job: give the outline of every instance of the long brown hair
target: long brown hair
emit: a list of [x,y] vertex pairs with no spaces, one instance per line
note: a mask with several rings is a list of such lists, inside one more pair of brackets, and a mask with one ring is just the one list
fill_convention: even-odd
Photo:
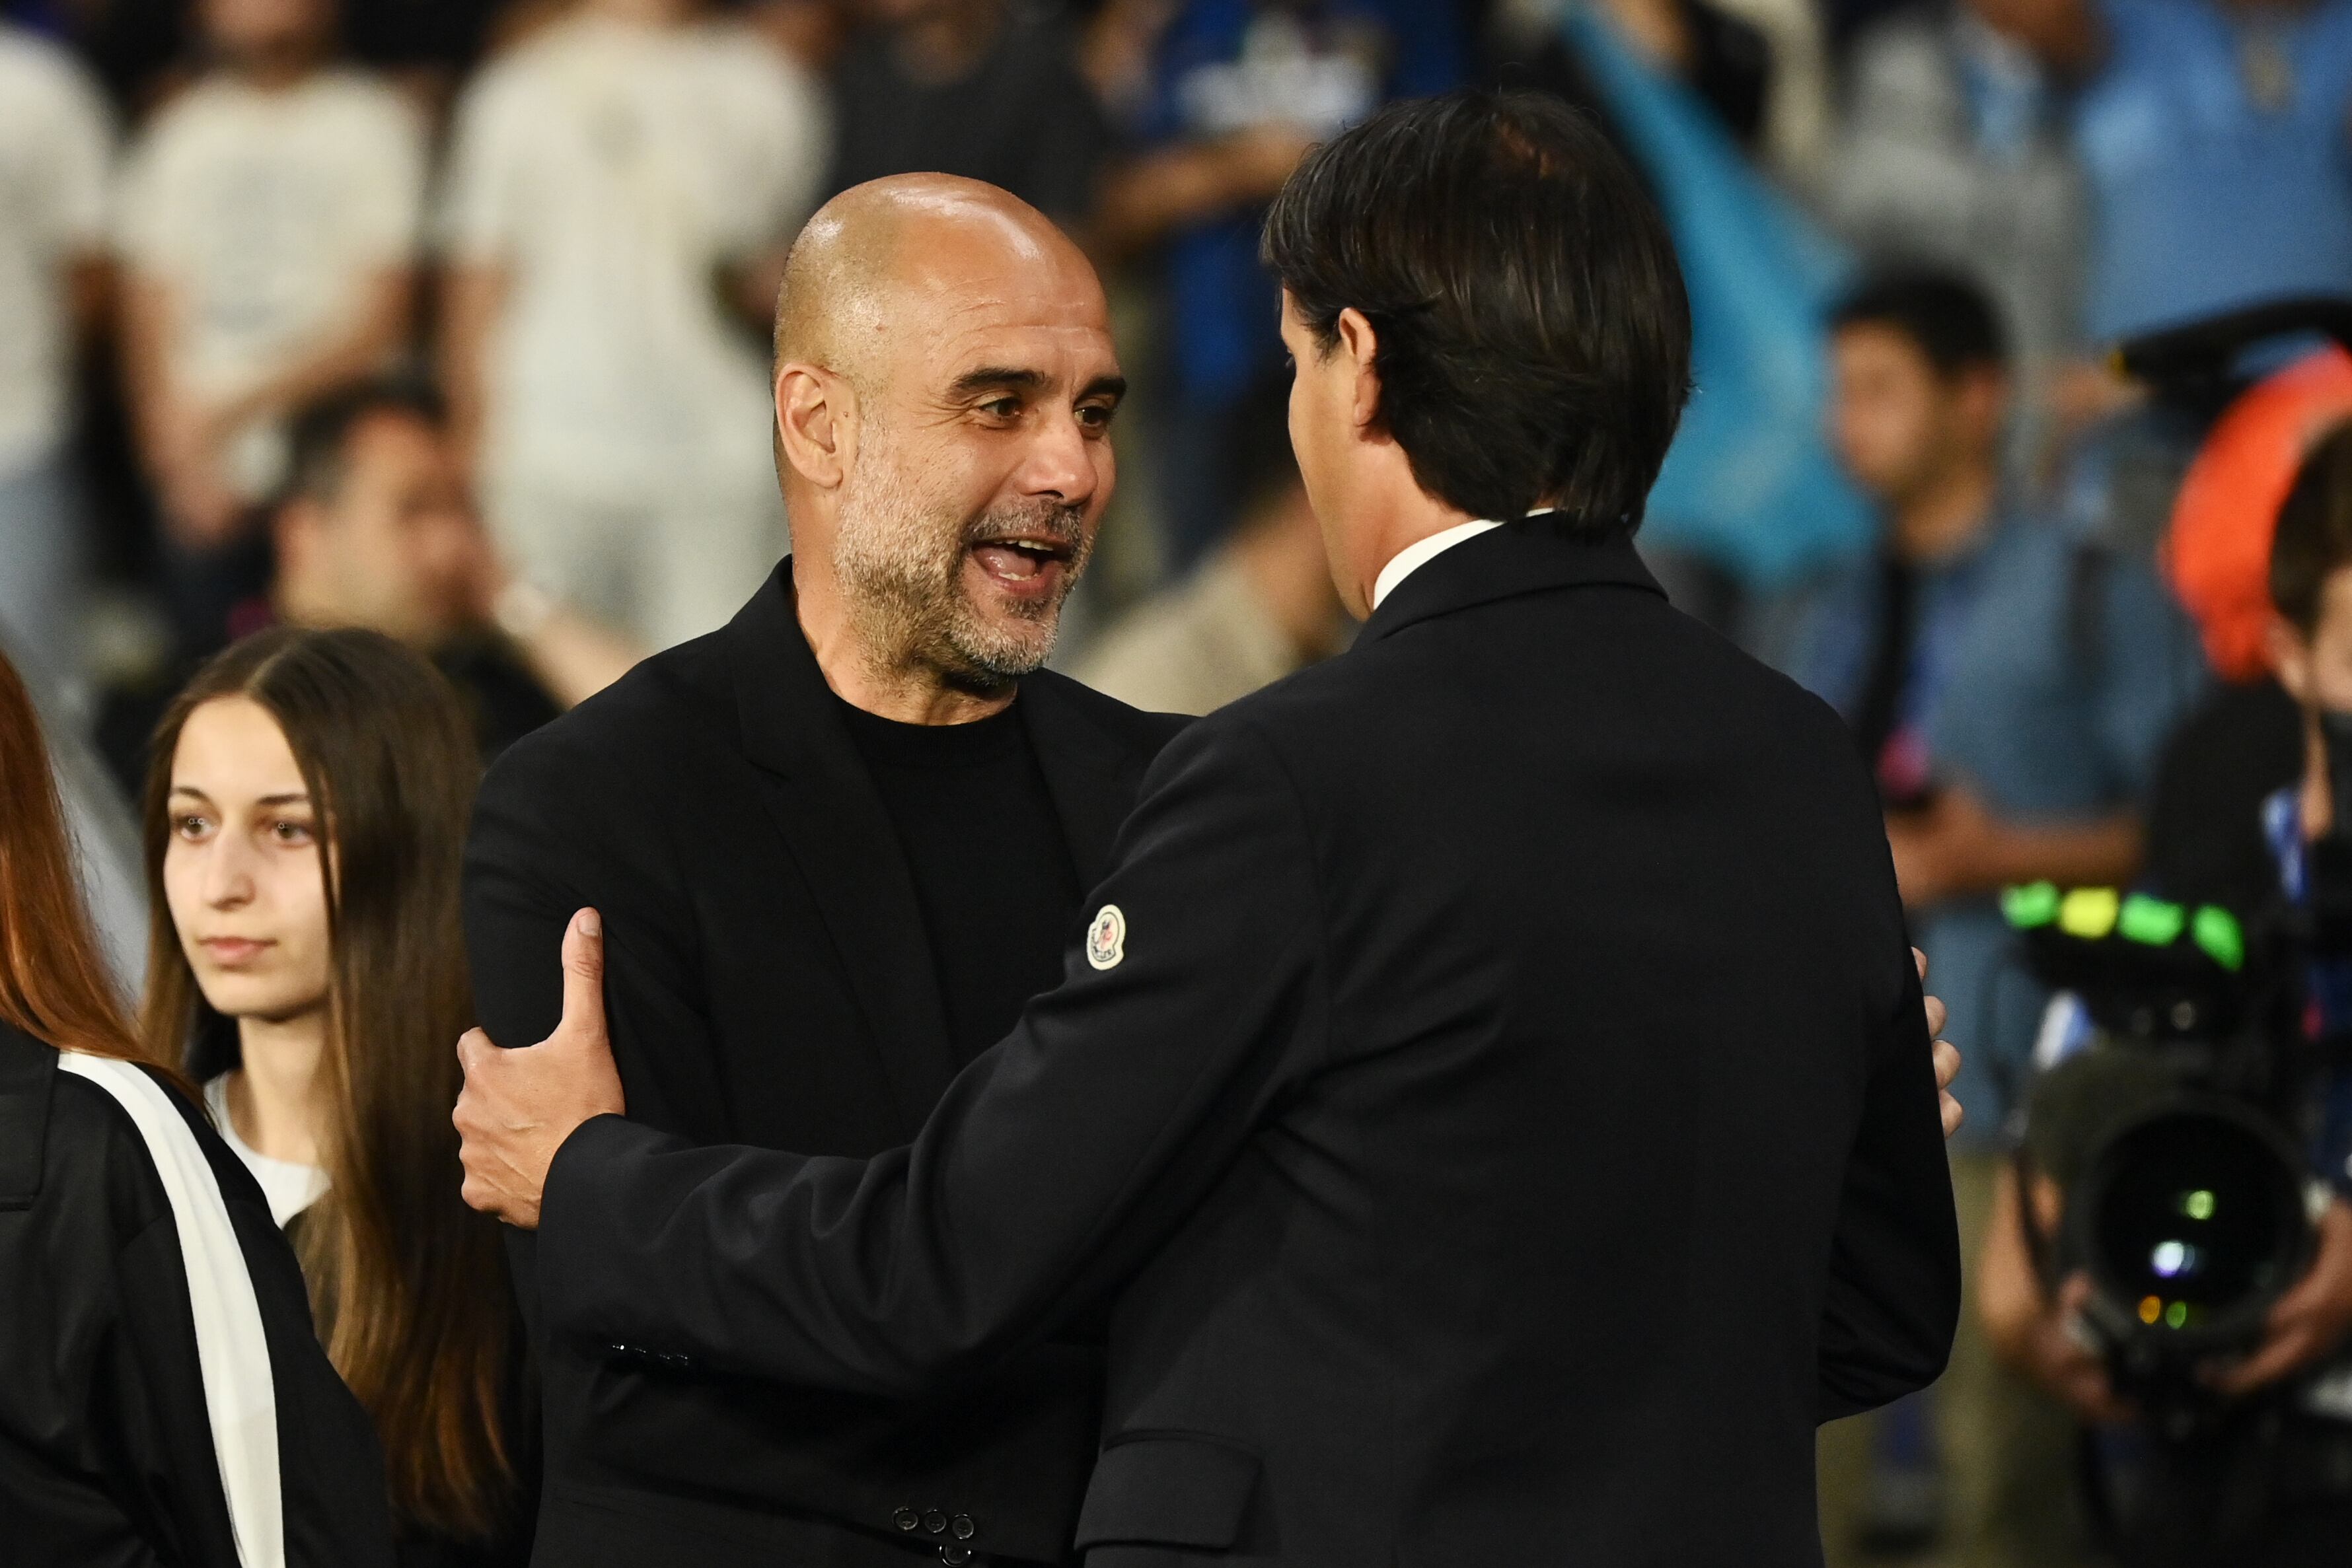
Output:
[[0,655],[0,1020],[58,1048],[164,1065],[176,1081],[176,1055],[152,1056],[125,1024],[120,1001],[90,925],[75,872],[65,815],[37,714],[25,683],[5,655]]
[[472,1020],[459,919],[459,860],[479,758],[455,693],[422,658],[374,632],[279,629],[247,639],[211,660],[173,704],[155,733],[142,810],[152,915],[143,1035],[151,1051],[189,1052],[199,1074],[218,1071],[234,1027],[205,1002],[172,919],[163,884],[173,755],[188,716],[209,700],[244,696],[269,712],[285,736],[319,817],[331,947],[327,1048],[321,1059],[336,1123],[320,1132],[331,1190],[292,1228],[329,1358],[373,1417],[385,1456],[393,1504],[410,1521],[440,1533],[481,1537],[499,1526],[514,1474],[502,1415],[512,1307],[496,1223],[462,1204],[457,1141],[449,1115],[461,1085],[454,1042]]

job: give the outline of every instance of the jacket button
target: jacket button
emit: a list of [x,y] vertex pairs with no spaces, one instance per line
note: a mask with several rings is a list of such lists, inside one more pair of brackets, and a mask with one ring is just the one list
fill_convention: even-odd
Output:
[[919,1527],[919,1520],[916,1511],[910,1507],[902,1506],[893,1512],[892,1521],[896,1527],[902,1531],[912,1532]]
[[948,1518],[941,1512],[934,1509],[924,1515],[922,1521],[924,1530],[929,1533],[935,1535],[945,1533],[949,1527]]
[[946,1568],[961,1568],[973,1562],[973,1554],[967,1547],[952,1542],[947,1542],[940,1547],[940,1559]]
[[958,1513],[951,1521],[951,1530],[957,1539],[967,1541],[972,1538],[976,1532],[976,1524],[970,1515]]

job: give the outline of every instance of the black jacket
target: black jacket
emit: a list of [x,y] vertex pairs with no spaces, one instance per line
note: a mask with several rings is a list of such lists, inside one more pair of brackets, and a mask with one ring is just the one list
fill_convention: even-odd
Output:
[[[103,1088],[59,1070],[57,1051],[0,1023],[0,1560],[106,1568],[238,1568],[208,1416],[185,1268],[171,1208],[149,1151],[129,1114]],[[194,1107],[173,1092],[217,1181],[251,1277],[272,1370],[288,1561],[291,1568],[391,1568],[391,1528],[381,1456],[368,1416],[338,1377],[315,1335],[300,1270],[251,1176]]]
[[1919,991],[1873,789],[1832,710],[1668,607],[1628,546],[1579,544],[1523,523],[1457,545],[1404,581],[1347,653],[1198,722],[1156,763],[1063,984],[957,1080],[913,1146],[865,1163],[691,1146],[629,1119],[596,1118],[559,1151],[545,1194],[539,1260],[560,1326],[702,1368],[878,1394],[909,1394],[1028,1345],[1074,1306],[1114,1288],[1104,1444],[1078,1528],[1090,1568],[1209,1564],[1817,1565],[1813,1427],[1926,1385],[1944,1365],[1959,1299],[1956,1229]]
[[[467,853],[466,917],[479,1013],[493,1040],[520,1046],[545,1037],[560,1015],[560,936],[575,908],[593,903],[604,915],[608,1016],[633,1117],[690,1143],[740,1143],[863,1157],[911,1139],[957,1071],[920,913],[898,841],[794,616],[788,560],[726,629],[665,653],[506,753],[482,787]],[[1036,1345],[977,1386],[913,1403],[710,1377],[572,1335],[539,1336],[547,1458],[536,1561],[567,1568],[581,1564],[908,1563],[893,1519],[903,1507],[979,1520],[986,1550],[1045,1562],[1066,1555],[1097,1433],[1101,1367],[1098,1324],[1092,1339]],[[1182,720],[1142,715],[1048,672],[1026,679],[1018,700],[1082,884],[1097,880],[1152,756]],[[514,1253],[526,1317],[562,1316],[520,1238]]]

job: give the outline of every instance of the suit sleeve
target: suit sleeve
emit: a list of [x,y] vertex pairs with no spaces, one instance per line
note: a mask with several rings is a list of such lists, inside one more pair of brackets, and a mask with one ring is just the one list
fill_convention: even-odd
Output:
[[1960,1291],[1958,1240],[1920,985],[1906,949],[1900,959],[1905,981],[1895,1008],[1872,1041],[1859,1131],[1848,1159],[1836,1224],[1819,1339],[1818,1418],[1824,1421],[1874,1408],[1930,1384],[1944,1369],[1957,1324]]
[[[693,1103],[715,1094],[716,1051],[706,1015],[692,1000],[691,915],[676,892],[642,869],[654,858],[626,852],[660,831],[658,822],[614,823],[601,820],[595,802],[619,803],[613,815],[625,815],[632,792],[543,730],[509,748],[490,772],[478,794],[465,862],[464,920],[478,1021],[496,1043],[509,1048],[535,1044],[551,1033],[561,1017],[562,936],[573,913],[593,904],[604,917],[608,1023],[629,1102],[638,1108]],[[536,1349],[541,1328],[533,1237],[509,1232],[509,1251],[519,1301]]]
[[1328,1049],[1321,929],[1300,805],[1279,759],[1242,720],[1188,731],[1156,762],[1093,908],[1116,911],[1120,935],[1071,949],[1060,988],[1033,1001],[1014,1031],[961,1073],[912,1145],[865,1162],[731,1147],[693,1147],[614,1116],[588,1122],[560,1149],[544,1194],[539,1255],[553,1329],[784,1382],[907,1396],[1037,1338],[1145,1260],[1241,1154],[1248,1138]]

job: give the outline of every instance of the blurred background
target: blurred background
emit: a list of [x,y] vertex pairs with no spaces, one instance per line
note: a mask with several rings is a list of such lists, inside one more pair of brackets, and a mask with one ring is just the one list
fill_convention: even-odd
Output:
[[[1202,713],[1348,644],[1285,433],[1276,290],[1255,260],[1258,217],[1305,148],[1391,99],[1488,82],[1561,95],[1603,123],[1666,212],[1694,298],[1698,391],[1649,510],[1643,548],[1678,603],[1821,692],[1848,716],[1885,793],[1895,867],[1970,1061],[1955,1166],[1973,1263],[2046,998],[2003,967],[1994,892],[2007,881],[2130,882],[2145,866],[2168,768],[2198,802],[2182,841],[2250,838],[2262,796],[2296,778],[2301,732],[2210,563],[2266,532],[2310,430],[2352,407],[2341,350],[2314,348],[2308,308],[2250,329],[2246,307],[2352,296],[2352,0],[0,0],[0,643],[33,677],[64,762],[106,928],[141,930],[127,797],[161,706],[206,654],[273,622],[376,626],[431,653],[473,706],[486,757],[656,650],[721,625],[786,548],[766,431],[765,333],[784,248],[817,203],[873,176],[939,169],[998,183],[1058,220],[1098,261],[1135,392],[1118,432],[1121,485],[1055,663],[1139,706]],[[2014,1564],[2099,1560],[2072,1477],[2070,1416],[1993,1353],[1973,1314],[1946,1384],[1893,1412],[1824,1432],[1824,1525],[1833,1559]],[[2224,409],[2263,387],[2287,402],[2236,437],[2275,458],[2215,456]],[[2203,350],[2118,364],[2116,345],[2179,330],[2220,332]]]

